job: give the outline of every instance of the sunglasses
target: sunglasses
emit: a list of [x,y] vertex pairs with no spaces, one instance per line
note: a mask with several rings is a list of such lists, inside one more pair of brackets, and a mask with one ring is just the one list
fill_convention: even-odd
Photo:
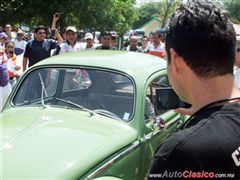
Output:
[[6,46],[6,48],[14,48],[14,46]]
[[46,34],[46,32],[38,32],[39,35],[44,34]]

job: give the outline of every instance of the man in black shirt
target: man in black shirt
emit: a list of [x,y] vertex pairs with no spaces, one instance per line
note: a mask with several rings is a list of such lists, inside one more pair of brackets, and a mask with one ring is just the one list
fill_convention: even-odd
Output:
[[[25,71],[27,66],[27,61],[28,63],[28,67],[32,66],[33,65],[42,60],[51,56],[51,50],[55,49],[57,44],[57,43],[55,40],[51,39],[46,39],[46,30],[45,26],[39,25],[34,30],[35,39],[28,42],[25,49],[23,60],[23,71]],[[55,16],[54,14],[52,25],[52,29],[55,29],[55,25],[59,18],[59,16]],[[63,40],[57,30],[55,30],[55,36],[56,36],[59,43],[61,43]]]
[[191,115],[190,119],[183,125],[181,130],[168,138],[160,147],[156,153],[152,163],[148,178],[150,179],[163,178],[188,178],[192,179],[196,178],[223,177],[230,179],[240,179],[240,93],[234,81],[233,72],[233,66],[235,59],[235,51],[236,39],[234,30],[231,22],[226,14],[218,8],[211,1],[191,1],[180,6],[171,18],[168,27],[168,31],[166,35],[167,69],[170,82],[175,91],[183,101],[193,105],[190,109],[179,109],[176,111],[185,114]]
[[112,46],[111,43],[111,33],[107,31],[103,33],[102,33],[101,37],[102,35],[102,41],[101,41],[102,43],[103,44],[97,47],[96,48],[96,49],[107,50],[117,50],[117,48]]

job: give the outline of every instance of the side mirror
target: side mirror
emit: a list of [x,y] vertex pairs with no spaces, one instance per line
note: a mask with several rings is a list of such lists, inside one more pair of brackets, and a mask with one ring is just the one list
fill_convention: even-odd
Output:
[[156,89],[157,109],[161,110],[175,109],[181,107],[187,108],[192,106],[191,105],[184,102],[180,100],[180,99],[171,87],[163,87],[161,88]]

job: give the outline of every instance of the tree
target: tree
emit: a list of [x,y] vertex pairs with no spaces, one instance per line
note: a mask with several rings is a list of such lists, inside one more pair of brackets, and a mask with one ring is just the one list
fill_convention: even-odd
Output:
[[142,26],[158,14],[160,10],[161,4],[162,3],[156,2],[151,2],[153,3],[148,3],[144,5],[137,9],[138,17],[139,17],[135,22],[133,26],[134,29],[136,29]]
[[134,6],[134,0],[102,0],[98,1],[94,0],[89,0],[87,1],[82,1],[82,3],[75,15],[75,17],[79,17],[80,23],[83,29],[84,28],[88,28],[97,29],[101,31],[108,30],[114,30],[121,33],[125,32],[130,29],[134,20],[136,19],[136,12]]
[[10,2],[14,1],[14,3],[7,3],[9,0],[2,0],[0,4],[6,3],[8,4],[8,8],[1,8],[0,15],[1,16],[0,23],[4,25],[7,21],[12,24],[18,24],[18,25],[22,23],[30,25],[32,27],[35,25],[41,24],[49,26],[51,25],[52,17],[55,12],[61,12],[60,24],[61,28],[65,27],[69,25],[73,25],[80,29],[86,29],[93,30],[93,29],[101,31],[106,30],[114,30],[122,33],[128,30],[131,26],[136,17],[136,14],[134,6],[134,0],[70,0],[66,0],[62,1],[56,0],[47,1],[43,0],[20,0],[16,1],[12,0]]
[[160,18],[161,22],[161,27],[164,27],[167,21],[173,13],[178,5],[183,1],[181,0],[163,0],[160,2],[148,3],[139,8],[138,11],[139,18],[134,24],[134,28],[138,28],[142,26],[154,17]]
[[224,0],[223,3],[223,4],[225,8],[228,12],[230,16],[232,21],[235,23],[240,23],[240,0]]
[[177,7],[182,3],[182,0],[165,0],[163,1],[162,2],[160,7],[159,16],[160,16],[162,21],[161,26],[162,29],[166,24],[168,20],[172,15]]

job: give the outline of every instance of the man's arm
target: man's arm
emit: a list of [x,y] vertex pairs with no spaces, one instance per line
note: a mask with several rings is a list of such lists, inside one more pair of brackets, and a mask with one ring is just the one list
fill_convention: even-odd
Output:
[[55,30],[55,37],[58,41],[58,43],[62,43],[63,41],[63,39],[60,34],[56,28],[56,24],[60,17],[61,16],[56,16],[56,14],[54,14],[53,17],[52,25],[51,26],[51,30]]
[[28,59],[27,57],[23,57],[22,65],[23,69],[23,72],[26,70]]
[[27,67],[27,63],[28,59],[27,57],[23,57],[23,62],[22,60],[23,65],[22,63],[23,69],[23,73],[25,71]]
[[27,67],[27,63],[30,55],[31,49],[31,47],[30,47],[32,43],[32,41],[28,42],[25,48],[25,52],[24,53],[22,63],[23,73],[25,71]]

